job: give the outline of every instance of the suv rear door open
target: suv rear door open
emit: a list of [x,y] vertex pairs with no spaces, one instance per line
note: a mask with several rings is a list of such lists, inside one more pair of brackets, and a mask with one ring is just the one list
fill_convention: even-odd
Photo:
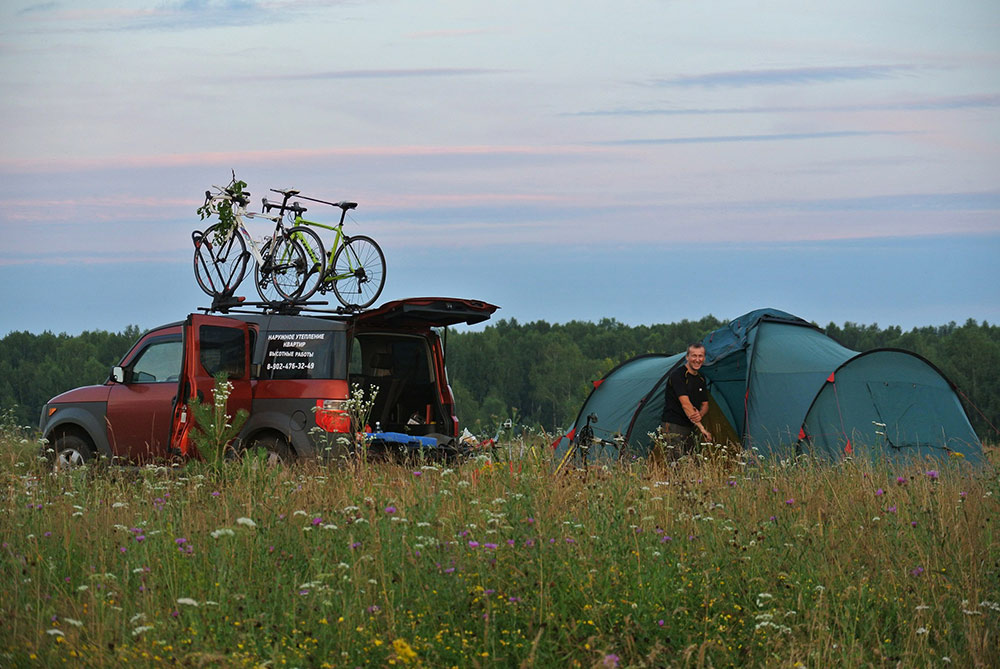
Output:
[[470,325],[487,320],[499,307],[482,301],[455,298],[427,297],[407,299],[389,302],[378,308],[356,315],[356,325],[359,330],[378,328],[425,330],[434,327],[443,327],[463,323]]
[[250,354],[251,348],[250,329],[247,323],[231,318],[193,314],[185,321],[183,332],[184,357],[178,394],[179,399],[174,410],[171,445],[174,450],[185,456],[196,454],[195,444],[188,438],[194,417],[186,404],[196,397],[202,403],[212,404],[214,400],[215,375],[223,375],[232,386],[226,408],[226,415],[233,416],[241,409],[251,411],[252,398]]

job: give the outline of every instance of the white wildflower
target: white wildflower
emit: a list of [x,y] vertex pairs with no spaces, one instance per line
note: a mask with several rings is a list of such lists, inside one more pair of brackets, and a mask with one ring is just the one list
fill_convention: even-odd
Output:
[[221,528],[216,530],[215,530],[210,533],[212,537],[217,539],[224,536],[235,536],[235,532],[230,528]]
[[186,598],[180,598],[176,600],[177,604],[189,606],[194,606],[196,607],[200,604],[194,599],[184,597]]
[[60,630],[55,628],[52,628],[45,631],[48,635],[63,637],[65,636],[64,632]]
[[247,517],[241,517],[236,520],[236,524],[244,526],[251,528],[256,528],[257,524],[251,519]]
[[154,626],[148,625],[140,626],[132,630],[132,637],[136,637],[147,631],[152,630]]
[[70,618],[63,618],[63,621],[66,623],[76,627],[83,627],[83,622],[79,620]]

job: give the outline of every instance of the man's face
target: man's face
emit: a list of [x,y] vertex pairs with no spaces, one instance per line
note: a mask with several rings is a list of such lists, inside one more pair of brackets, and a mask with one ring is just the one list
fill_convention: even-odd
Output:
[[697,372],[703,364],[705,360],[705,349],[703,348],[690,347],[687,352],[686,360],[688,368],[692,371]]

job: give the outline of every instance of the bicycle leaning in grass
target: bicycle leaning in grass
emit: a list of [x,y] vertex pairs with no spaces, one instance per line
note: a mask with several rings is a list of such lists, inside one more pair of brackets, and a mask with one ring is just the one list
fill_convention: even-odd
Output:
[[[271,189],[284,197],[281,205],[263,200],[264,211],[280,208],[280,215],[288,212],[294,215],[294,230],[307,229],[311,226],[335,232],[334,242],[324,258],[321,244],[318,257],[314,247],[304,247],[309,261],[325,266],[325,270],[313,289],[323,293],[332,290],[339,301],[347,310],[358,310],[371,306],[379,297],[384,287],[386,266],[384,254],[378,244],[372,238],[362,235],[350,236],[344,233],[343,228],[347,212],[357,207],[357,203],[344,201],[335,203],[304,196],[294,189]],[[288,205],[288,199],[296,196],[304,200],[341,208],[341,215],[338,224],[330,225],[304,219],[302,215],[307,209],[297,202]]]
[[[192,238],[195,246],[194,267],[196,281],[203,291],[214,298],[227,298],[232,296],[246,275],[251,256],[255,261],[255,286],[260,297],[267,303],[303,301],[315,291],[325,271],[322,241],[314,231],[306,227],[286,229],[281,215],[275,216],[247,211],[250,193],[242,190],[247,185],[234,178],[227,187],[214,186],[216,192],[206,191],[205,204],[197,210],[203,219],[218,214],[220,221],[204,231],[193,231]],[[275,223],[275,232],[258,246],[245,227],[243,218],[264,218]]]

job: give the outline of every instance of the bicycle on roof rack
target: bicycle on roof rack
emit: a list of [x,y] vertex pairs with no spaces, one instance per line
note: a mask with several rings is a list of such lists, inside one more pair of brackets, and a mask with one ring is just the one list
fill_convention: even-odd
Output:
[[[314,293],[325,270],[322,240],[314,231],[305,227],[288,229],[284,226],[283,217],[247,211],[250,193],[242,190],[245,185],[234,177],[227,187],[214,186],[215,192],[206,191],[204,205],[198,210],[203,219],[217,214],[221,220],[204,231],[193,231],[195,277],[200,288],[217,302],[236,300],[234,293],[246,276],[251,258],[255,261],[254,278],[258,294],[268,305],[292,302],[303,302]],[[245,228],[244,218],[262,218],[275,223],[274,233],[259,245]]]
[[[346,235],[343,228],[348,211],[357,208],[357,203],[344,201],[336,203],[300,195],[300,191],[293,189],[270,189],[284,197],[281,204],[263,200],[264,211],[279,209],[279,215],[293,215],[293,231],[315,227],[335,232],[334,241],[328,253],[324,257],[323,246],[319,246],[318,255],[315,245],[304,249],[310,261],[325,268],[311,295],[317,290],[323,294],[332,290],[340,303],[348,310],[359,310],[371,306],[379,297],[384,287],[386,264],[384,254],[374,239],[364,235]],[[289,199],[296,196],[301,199],[340,208],[342,213],[336,226],[304,219],[301,215],[308,210],[298,202],[288,204]]]

